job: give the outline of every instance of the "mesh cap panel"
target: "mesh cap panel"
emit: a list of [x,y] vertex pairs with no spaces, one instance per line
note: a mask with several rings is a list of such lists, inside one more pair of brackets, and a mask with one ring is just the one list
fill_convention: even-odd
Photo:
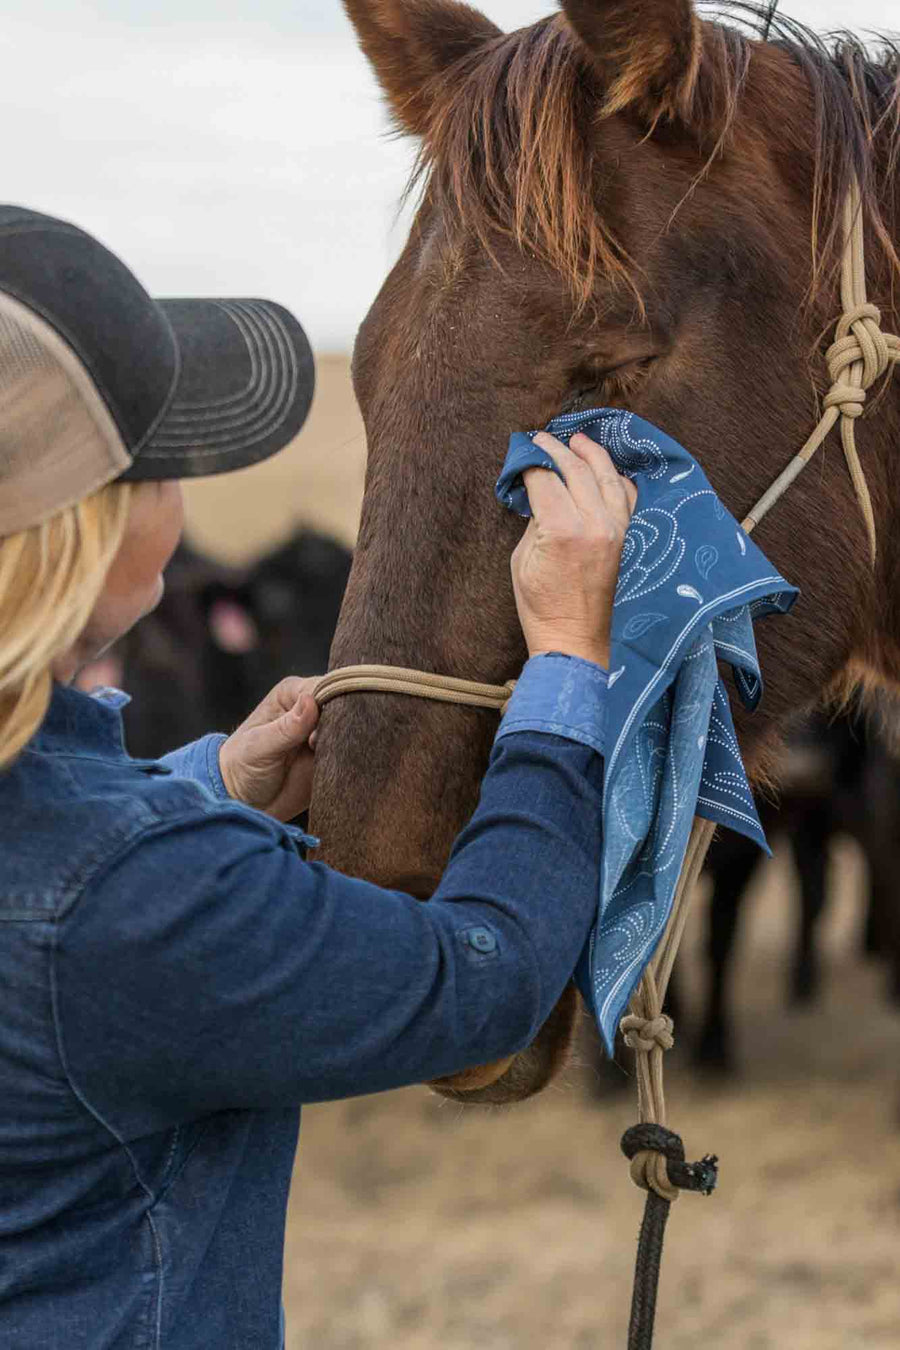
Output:
[[0,293],[0,538],[39,523],[121,475],[132,463],[115,423],[86,370],[74,352],[43,319],[11,296]]

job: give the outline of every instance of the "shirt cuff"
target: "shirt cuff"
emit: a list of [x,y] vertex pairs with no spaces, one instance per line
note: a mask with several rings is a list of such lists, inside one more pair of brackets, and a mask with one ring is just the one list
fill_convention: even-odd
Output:
[[496,739],[521,731],[541,731],[581,743],[603,755],[605,748],[606,700],[608,673],[601,666],[586,660],[557,653],[549,653],[531,658],[526,664],[509,703]]
[[220,733],[212,733],[161,758],[160,762],[176,776],[193,780],[208,790],[218,801],[233,801],[227,790],[221,772],[219,761],[219,750],[227,737]]

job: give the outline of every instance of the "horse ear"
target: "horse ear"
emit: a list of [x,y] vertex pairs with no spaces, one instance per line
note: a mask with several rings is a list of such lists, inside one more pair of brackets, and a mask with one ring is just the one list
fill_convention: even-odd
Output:
[[501,32],[490,20],[476,10],[454,0],[344,0],[345,9],[357,32],[362,50],[372,65],[388,99],[393,116],[405,130],[420,135],[427,132],[432,103],[429,87],[432,81],[453,63]]
[[653,125],[666,118],[689,121],[702,53],[701,27],[691,0],[561,0],[565,15],[601,73],[606,90],[605,112],[611,114],[633,107]]

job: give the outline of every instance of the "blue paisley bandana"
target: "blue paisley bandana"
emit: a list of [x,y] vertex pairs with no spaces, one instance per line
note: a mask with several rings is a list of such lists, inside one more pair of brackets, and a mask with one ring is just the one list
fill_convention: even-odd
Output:
[[[623,410],[602,409],[559,416],[546,429],[565,443],[579,431],[606,447],[620,472],[635,481],[639,498],[625,539],[614,606],[605,729],[604,839],[597,921],[576,976],[611,1054],[618,1023],[665,929],[695,814],[731,827],[768,850],[740,754],[718,658],[730,664],[740,697],[753,710],[764,692],[753,633],[753,620],[767,614],[788,612],[799,593],[782,578],[717,498],[698,463],[683,447],[654,426]],[[514,433],[496,491],[501,503],[527,518],[531,513],[521,472],[529,467],[556,467],[528,434]]]

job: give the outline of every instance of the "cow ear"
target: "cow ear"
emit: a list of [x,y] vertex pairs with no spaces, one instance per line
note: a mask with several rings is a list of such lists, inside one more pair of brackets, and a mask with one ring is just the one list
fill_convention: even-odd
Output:
[[202,589],[200,596],[201,608],[205,616],[209,639],[218,651],[231,655],[246,655],[256,650],[260,642],[259,630],[249,597],[244,588],[214,582]]
[[427,132],[431,114],[433,81],[453,63],[502,32],[493,23],[476,10],[454,0],[344,0],[345,9],[357,32],[362,50],[372,65],[386,95],[394,120],[404,130],[420,136]]
[[691,0],[561,0],[565,15],[599,71],[606,91],[605,111],[608,115],[633,107],[652,127],[662,120],[680,119],[690,123],[702,52],[702,29]]

